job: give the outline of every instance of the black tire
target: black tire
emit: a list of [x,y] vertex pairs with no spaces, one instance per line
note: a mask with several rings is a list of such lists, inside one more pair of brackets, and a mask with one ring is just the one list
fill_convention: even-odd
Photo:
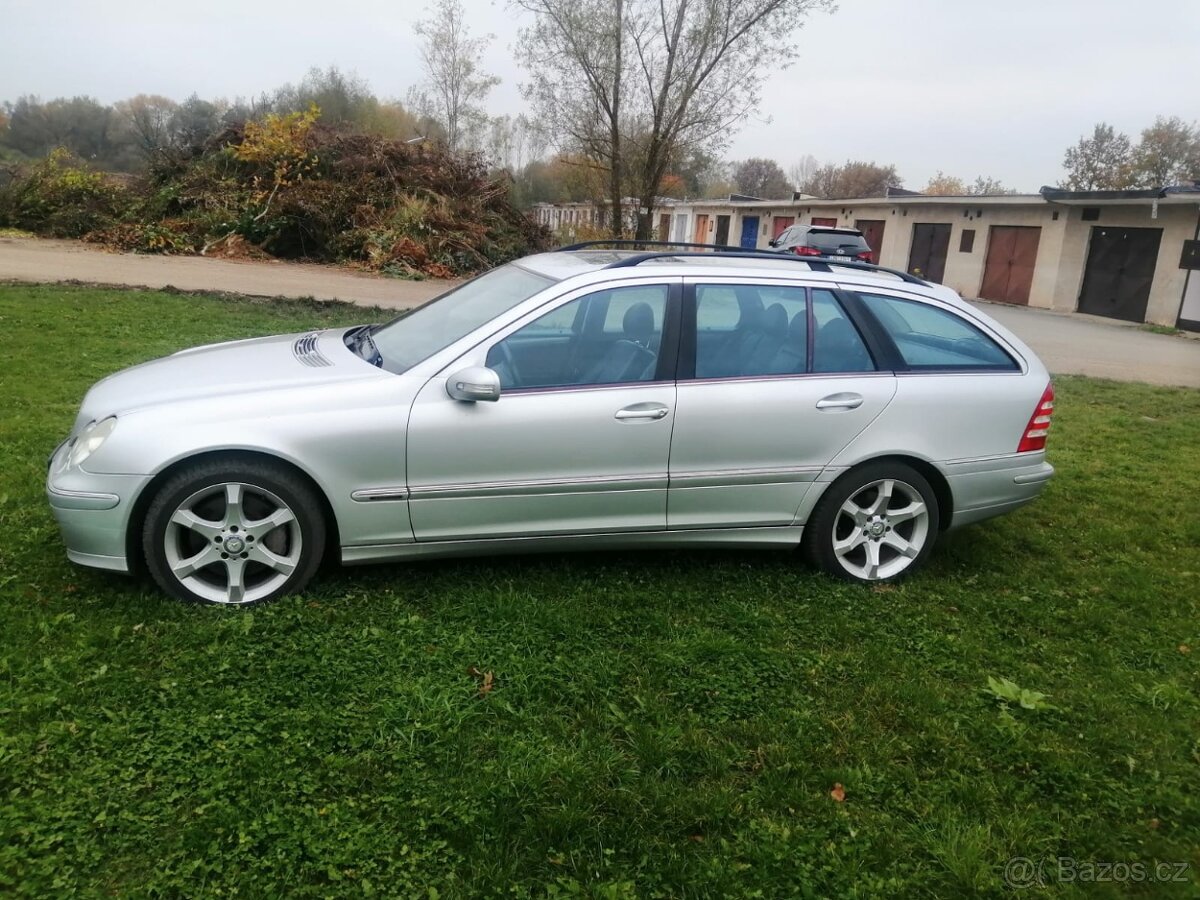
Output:
[[[906,463],[886,460],[864,464],[843,475],[828,488],[818,502],[805,527],[801,552],[808,562],[833,576],[857,583],[891,582],[906,577],[919,568],[929,556],[937,539],[940,517],[936,494],[924,476]],[[877,505],[884,490],[882,484],[892,482],[892,498],[865,520],[842,509],[854,498],[853,507],[865,513]],[[912,518],[902,518],[915,510],[917,501],[924,505],[924,513],[913,513]],[[872,576],[872,551],[876,565]]]
[[284,467],[265,460],[216,458],[191,464],[170,477],[155,494],[148,509],[142,531],[143,550],[149,572],[161,589],[181,600],[206,604],[250,606],[303,590],[320,566],[326,543],[326,525],[322,504],[309,483]]

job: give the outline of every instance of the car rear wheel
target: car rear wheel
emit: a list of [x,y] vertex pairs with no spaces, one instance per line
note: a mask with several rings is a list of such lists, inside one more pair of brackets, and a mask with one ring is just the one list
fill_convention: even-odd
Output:
[[925,477],[910,466],[897,462],[868,463],[846,474],[832,485],[818,503],[805,529],[804,550],[810,561],[832,575],[856,582],[884,582],[896,580],[911,573],[928,558],[938,535],[939,511],[935,494]]
[[143,531],[143,547],[150,572],[160,587],[183,601],[242,606],[265,602],[302,589],[316,572],[323,554],[326,534],[322,508],[312,489],[300,478],[281,467],[262,462],[238,460],[214,460],[193,465],[171,477],[150,503]]

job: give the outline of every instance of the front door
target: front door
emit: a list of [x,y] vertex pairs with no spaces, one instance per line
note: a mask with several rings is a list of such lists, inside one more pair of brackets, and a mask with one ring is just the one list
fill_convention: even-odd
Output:
[[742,219],[742,225],[740,243],[740,247],[753,250],[757,247],[759,224],[759,217],[755,216],[744,216]]
[[951,230],[951,226],[947,224],[916,223],[913,227],[913,236],[908,265],[909,272],[927,280],[940,283],[944,277],[946,260]]
[[[662,530],[666,524],[667,466],[675,409],[674,359],[677,340],[678,287],[661,282],[596,291],[569,298],[550,311],[527,319],[456,362],[422,388],[410,415],[408,446],[409,509],[416,541],[427,541]],[[467,366],[486,364],[500,375],[503,392],[497,402],[463,402],[448,397],[446,377]]]
[[870,248],[870,261],[875,264],[879,264],[886,220],[856,220],[855,227],[862,232],[865,240]]
[[837,227],[837,217],[813,217],[810,223],[814,226],[821,227]]
[[893,373],[878,371],[865,342],[832,291],[807,288],[766,283],[756,284],[700,283],[686,295],[680,377],[670,455],[669,529],[791,525],[809,488],[825,466],[885,408],[897,390]]
[[707,214],[696,214],[693,242],[699,244],[707,243],[707,235],[709,218]]
[[1018,226],[993,226],[990,230],[989,245],[979,294],[981,298],[1020,305],[1028,305],[1040,238],[1040,227]]
[[1077,311],[1143,323],[1156,265],[1162,230],[1155,228],[1133,228],[1093,226],[1090,247]]
[[772,239],[778,239],[781,234],[795,222],[795,217],[791,216],[774,216],[772,222]]
[[729,215],[718,215],[716,221],[716,228],[715,243],[718,245],[727,245],[729,241],[730,222],[731,218]]

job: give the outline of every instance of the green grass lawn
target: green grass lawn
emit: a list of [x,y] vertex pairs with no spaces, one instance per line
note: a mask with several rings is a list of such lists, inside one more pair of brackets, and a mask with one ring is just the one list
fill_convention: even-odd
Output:
[[[1006,894],[1001,868],[1010,857],[1124,863],[1188,862],[1183,884],[1072,883],[1067,895],[1196,895],[1200,840],[1200,392],[1061,377],[1050,454],[1060,472],[1039,502],[1009,517],[945,536],[924,572],[900,586],[867,590],[834,582],[781,553],[630,553],[431,562],[326,572],[306,595],[248,611],[179,605],[143,583],[70,566],[42,494],[46,456],[68,429],[86,387],[109,372],[192,344],[377,319],[384,314],[358,308],[65,287],[0,286],[0,894],[49,896],[794,897]],[[1004,700],[989,690],[989,676],[1048,697]]]

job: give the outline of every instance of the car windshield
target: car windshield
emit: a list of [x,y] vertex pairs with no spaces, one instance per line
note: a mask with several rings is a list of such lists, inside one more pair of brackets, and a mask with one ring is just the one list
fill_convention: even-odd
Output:
[[550,285],[554,280],[510,264],[492,270],[445,293],[408,314],[396,319],[372,332],[371,336],[381,358],[384,370],[399,374],[441,350]]
[[807,241],[808,245],[824,253],[845,255],[865,251],[870,249],[862,235],[857,233],[842,231],[821,231],[815,229],[809,232]]

